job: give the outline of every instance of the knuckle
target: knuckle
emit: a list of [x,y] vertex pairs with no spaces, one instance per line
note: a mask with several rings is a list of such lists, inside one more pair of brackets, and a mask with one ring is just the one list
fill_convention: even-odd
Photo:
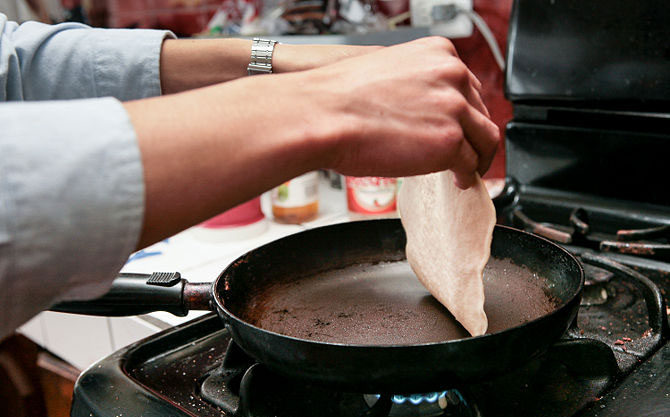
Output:
[[455,46],[454,45],[448,38],[440,36],[432,36],[431,39],[435,44],[437,46],[452,53],[456,52]]
[[461,89],[469,88],[471,80],[470,70],[467,67],[459,58],[452,57],[436,62],[436,72],[438,77],[450,84]]
[[501,140],[498,131],[497,127],[495,127],[495,130],[483,130],[482,132],[485,136],[482,137],[483,140],[480,141],[480,148],[478,149],[481,153],[483,157],[489,157],[494,155],[499,145]]
[[451,134],[448,134],[448,141],[450,144],[450,152],[452,159],[453,169],[462,173],[474,172],[478,167],[480,161],[479,156],[473,149],[460,125],[455,124],[451,130]]
[[446,51],[452,55],[456,55],[456,49],[452,42],[448,39],[444,37],[440,36],[430,36],[422,39],[423,43],[432,48],[435,48],[444,51]]
[[459,118],[467,113],[469,108],[469,104],[467,100],[464,96],[460,94],[455,93],[450,95],[449,102],[449,106],[451,110],[450,113]]
[[464,133],[462,127],[458,124],[454,122],[449,122],[443,129],[444,134],[453,151],[457,151],[462,145],[465,140]]
[[460,84],[469,84],[470,78],[470,71],[464,63],[459,59],[452,65],[451,69],[454,79]]
[[499,144],[500,144],[502,140],[500,130],[496,124],[491,121],[490,123],[491,143],[492,148],[496,149]]

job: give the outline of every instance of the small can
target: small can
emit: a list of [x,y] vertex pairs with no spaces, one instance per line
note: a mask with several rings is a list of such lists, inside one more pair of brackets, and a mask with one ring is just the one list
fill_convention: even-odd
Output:
[[385,177],[346,177],[346,187],[348,208],[350,212],[359,214],[370,215],[377,215],[381,214],[394,213],[397,207],[397,179]]

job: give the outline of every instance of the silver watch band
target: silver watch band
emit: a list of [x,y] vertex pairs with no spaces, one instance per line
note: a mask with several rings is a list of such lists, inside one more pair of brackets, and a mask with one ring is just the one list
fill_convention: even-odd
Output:
[[272,73],[272,59],[274,48],[277,42],[273,40],[254,38],[252,42],[251,57],[250,62],[247,68],[248,75],[267,74]]

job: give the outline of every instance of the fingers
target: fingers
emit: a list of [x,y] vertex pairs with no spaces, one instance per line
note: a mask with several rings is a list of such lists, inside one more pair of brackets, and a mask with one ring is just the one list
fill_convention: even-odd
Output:
[[482,85],[479,79],[469,70],[468,69],[469,77],[469,81],[471,85],[478,93],[481,93],[482,89]]
[[471,86],[466,92],[466,99],[479,111],[488,118],[490,118],[490,114],[483,101],[480,91],[473,86]]
[[474,185],[476,181],[476,177],[475,174],[479,158],[477,154],[471,145],[467,140],[464,139],[460,141],[457,153],[454,159],[455,162],[450,169],[454,172],[457,186],[462,189],[467,189]]
[[459,188],[466,187],[472,184],[472,178],[477,171],[481,176],[487,171],[493,161],[499,140],[499,129],[490,119],[490,115],[484,103],[477,87],[482,84],[474,84],[475,77],[461,64],[457,64],[454,72],[460,74],[451,84],[450,98],[451,102],[448,112],[452,114],[460,126],[462,133],[461,140],[468,144],[469,149],[465,147],[457,152],[456,158],[466,158],[461,162],[457,162],[456,166],[460,171],[457,176]]
[[478,158],[476,166],[477,171],[481,176],[487,171],[491,164],[495,154],[499,140],[499,129],[490,119],[490,114],[484,103],[480,93],[481,89],[481,83],[463,63],[459,62],[456,66],[455,72],[461,74],[461,82],[456,84],[458,89],[465,99],[467,105],[462,108],[459,119],[465,138],[470,144]]
[[476,178],[476,173],[483,175],[489,168],[495,155],[500,134],[498,127],[490,119],[490,114],[481,97],[482,84],[460,59],[454,46],[450,41],[440,38],[428,38],[425,44],[443,51],[437,53],[433,50],[434,56],[440,57],[438,61],[433,61],[440,69],[439,73],[441,78],[440,86],[446,87],[453,101],[449,106],[448,113],[455,117],[461,128],[462,134],[458,139],[459,145],[457,150],[452,150],[453,162],[451,169],[455,174],[457,186],[464,189],[474,185]]
[[487,171],[491,164],[496,152],[499,139],[499,128],[489,118],[473,106],[469,106],[460,120],[464,133],[466,139],[470,144],[478,156],[476,169],[481,176]]
[[476,173],[483,176],[490,166],[496,151],[499,138],[499,131],[496,125],[474,108],[470,107],[468,111],[470,114],[463,119],[462,124],[463,133],[458,148],[454,157],[454,163],[450,168],[455,174],[456,180],[456,184],[459,188],[466,189],[475,184],[476,178]]

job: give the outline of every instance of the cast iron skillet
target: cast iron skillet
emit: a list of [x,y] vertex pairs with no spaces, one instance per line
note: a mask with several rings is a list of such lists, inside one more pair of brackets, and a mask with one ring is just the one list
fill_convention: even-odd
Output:
[[109,315],[130,315],[162,310],[183,316],[190,309],[215,308],[239,346],[250,355],[276,372],[344,390],[367,393],[425,392],[486,378],[517,367],[559,339],[576,316],[583,284],[583,271],[578,261],[564,249],[540,237],[503,226],[495,226],[491,251],[492,258],[485,272],[486,310],[489,317],[489,334],[471,338],[418,282],[404,260],[405,235],[400,222],[392,219],[355,222],[317,228],[283,238],[248,252],[227,267],[213,284],[190,284],[175,274],[125,274],[116,279],[110,292],[98,300],[60,303],[51,310],[86,314]]

